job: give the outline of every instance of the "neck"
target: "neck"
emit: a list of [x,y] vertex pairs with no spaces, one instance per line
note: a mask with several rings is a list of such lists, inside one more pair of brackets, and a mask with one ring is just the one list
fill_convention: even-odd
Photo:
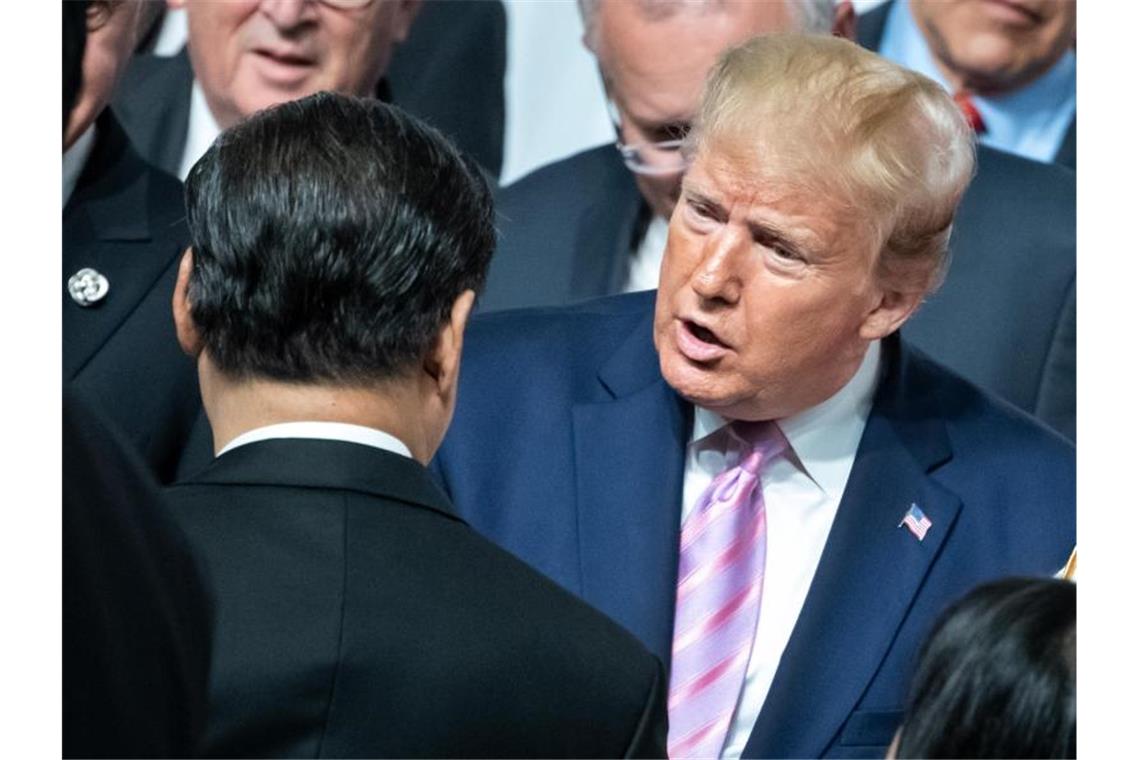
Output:
[[204,406],[212,428],[215,454],[239,435],[258,428],[280,423],[309,421],[340,422],[378,429],[396,437],[407,445],[414,458],[424,464],[429,461],[437,445],[436,430],[413,381],[391,380],[369,386],[350,386],[323,384],[288,383],[260,378],[234,380],[217,371],[207,359],[199,358],[199,373]]

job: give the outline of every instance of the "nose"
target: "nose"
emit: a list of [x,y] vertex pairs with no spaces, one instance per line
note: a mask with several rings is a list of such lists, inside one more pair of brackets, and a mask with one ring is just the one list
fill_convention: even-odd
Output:
[[718,303],[727,304],[734,304],[739,301],[743,286],[741,267],[741,256],[747,253],[746,242],[739,233],[726,224],[716,233],[707,237],[702,252],[702,256],[690,278],[691,287],[706,305]]
[[292,29],[314,18],[316,10],[311,0],[262,0],[259,7],[261,12],[279,29]]

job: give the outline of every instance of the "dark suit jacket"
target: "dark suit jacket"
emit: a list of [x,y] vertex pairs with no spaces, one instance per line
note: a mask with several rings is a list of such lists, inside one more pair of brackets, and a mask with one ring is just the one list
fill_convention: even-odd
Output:
[[630,635],[468,528],[422,466],[408,458],[349,442],[292,439],[253,443],[225,453],[202,473],[168,491],[176,513],[212,575],[219,609],[206,754],[218,756],[575,757],[664,756],[664,681],[660,665]]
[[103,418],[65,389],[63,407],[62,569],[63,753],[64,757],[196,757],[205,722],[213,607],[199,569],[185,539],[168,514],[155,480]]
[[[979,147],[979,170],[959,209],[950,245],[955,259],[943,288],[908,323],[903,332],[913,343],[971,381],[1035,415],[1071,439],[1075,439],[1075,176],[1066,170]],[[632,177],[612,145],[592,149],[540,169],[501,191],[498,205],[500,236],[480,306],[482,311],[534,305],[559,305],[619,292],[628,274],[631,244],[642,235],[647,211]]]
[[[424,3],[406,42],[395,51],[379,95],[439,128],[497,179],[502,166],[505,113],[504,79],[506,66],[506,17],[500,0],[482,2],[450,0]],[[151,163],[173,174],[178,174],[187,136],[193,73],[186,48],[174,57],[139,55],[132,61],[117,92],[114,107],[132,140]]]
[[[1064,564],[1075,539],[1075,465],[1073,447],[1012,407],[989,397],[893,338],[884,344],[885,369],[848,482],[812,585],[745,751],[747,757],[883,756],[898,720],[917,649],[940,609],[979,582],[1004,575],[1053,573]],[[488,314],[475,320],[467,337],[457,414],[434,464],[459,510],[473,526],[625,626],[667,663],[670,654],[685,450],[693,411],[662,379],[651,337],[653,293],[596,300],[573,308]],[[898,523],[912,503],[919,505],[934,525],[921,543]]]
[[[144,163],[134,151],[109,110],[97,120],[97,142],[63,214],[62,320],[63,330],[63,381],[76,387],[123,431],[162,482],[169,482],[200,404],[194,361],[183,355],[177,342],[170,306],[180,257],[188,242],[181,183]],[[107,277],[111,287],[103,300],[88,308],[76,304],[67,292],[67,278],[83,267],[93,267]]]
[[[869,11],[858,16],[856,30],[857,42],[868,50],[878,51],[890,9],[896,0],[888,0]],[[1075,171],[1077,163],[1076,148],[1077,119],[1075,114],[1053,159],[1054,163]]]

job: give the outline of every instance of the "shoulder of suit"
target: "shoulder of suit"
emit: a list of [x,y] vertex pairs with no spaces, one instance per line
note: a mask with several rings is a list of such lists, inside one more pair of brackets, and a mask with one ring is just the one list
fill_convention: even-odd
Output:
[[500,192],[500,199],[503,204],[512,204],[526,205],[567,198],[572,201],[577,198],[584,200],[595,200],[600,193],[611,191],[615,187],[623,188],[628,185],[636,191],[636,186],[612,144],[604,144],[540,167],[506,186]]
[[923,388],[923,395],[932,402],[922,408],[922,412],[942,415],[956,456],[971,461],[1006,459],[1014,462],[1031,458],[1037,461],[1049,461],[1066,471],[1075,466],[1075,450],[1071,442],[1010,403],[978,387],[950,369],[932,359],[920,350],[908,345],[907,349],[911,384]]
[[471,322],[471,333],[478,340],[526,340],[530,338],[549,338],[564,334],[568,337],[578,337],[578,333],[613,330],[626,333],[654,309],[656,290],[605,296],[566,306],[522,308],[477,315]]

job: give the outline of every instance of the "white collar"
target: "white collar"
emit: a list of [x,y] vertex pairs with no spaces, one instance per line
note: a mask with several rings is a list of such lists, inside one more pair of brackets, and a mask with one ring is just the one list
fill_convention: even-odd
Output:
[[75,188],[94,146],[96,131],[95,125],[93,122],[63,154],[62,163],[62,204],[65,208]]
[[210,109],[199,81],[195,78],[192,88],[185,147],[179,168],[179,176],[184,182],[193,166],[210,147],[222,130]]
[[[861,437],[869,415],[880,373],[881,355],[880,340],[870,343],[859,368],[851,379],[835,394],[819,404],[789,417],[775,421],[807,474],[830,498],[839,498],[845,487]],[[710,410],[696,405],[690,445],[699,445],[729,424],[728,420]]]
[[405,444],[397,438],[381,430],[353,424],[323,421],[301,421],[274,424],[249,430],[234,438],[217,453],[219,457],[236,448],[250,443],[273,439],[289,438],[335,440],[371,446],[407,457],[412,458],[411,452]]

